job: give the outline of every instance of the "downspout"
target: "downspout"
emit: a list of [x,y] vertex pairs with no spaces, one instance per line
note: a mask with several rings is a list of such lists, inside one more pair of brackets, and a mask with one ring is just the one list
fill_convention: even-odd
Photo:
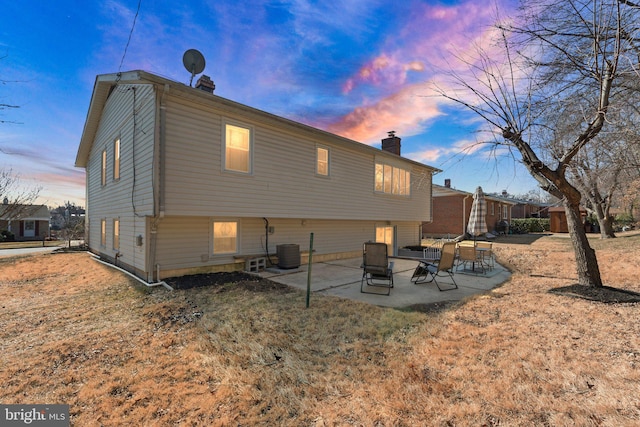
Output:
[[164,281],[161,281],[153,283],[149,283],[143,280],[139,277],[124,269],[117,266],[112,263],[106,262],[102,260],[99,256],[90,252],[87,252],[94,260],[110,268],[112,268],[124,273],[142,284],[147,287],[151,287],[162,286],[171,291],[175,290]]
[[463,200],[463,204],[462,223],[462,234],[460,235],[466,235],[467,231],[467,228],[468,216],[466,213],[466,200],[471,197],[473,197],[474,196],[470,194],[466,196],[465,196]]
[[154,210],[149,232],[149,252],[147,268],[148,281],[160,281],[160,266],[156,265],[157,255],[157,229],[160,221],[164,218],[165,212],[165,156],[166,134],[166,96],[170,88],[169,84],[164,84],[160,98],[160,102],[156,104],[156,122],[154,139],[153,176],[153,180],[155,184],[153,187],[154,199]]
[[89,197],[89,183],[88,176],[89,178],[88,164],[85,170],[85,176],[86,174],[85,183],[85,205],[84,226],[84,243],[87,248],[90,248],[90,235],[89,212],[90,208]]

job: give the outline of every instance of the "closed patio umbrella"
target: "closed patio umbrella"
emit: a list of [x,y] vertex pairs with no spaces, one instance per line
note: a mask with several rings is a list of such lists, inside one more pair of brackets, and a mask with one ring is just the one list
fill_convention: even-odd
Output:
[[478,186],[473,196],[474,200],[472,206],[468,224],[467,227],[467,232],[474,237],[479,236],[488,232],[486,221],[486,204],[484,194],[482,188]]

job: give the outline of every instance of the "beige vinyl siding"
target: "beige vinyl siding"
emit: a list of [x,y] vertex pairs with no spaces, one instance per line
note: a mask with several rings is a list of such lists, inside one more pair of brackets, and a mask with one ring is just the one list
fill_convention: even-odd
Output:
[[[412,171],[411,183],[413,187],[431,183],[430,170],[383,153],[375,155],[370,151],[358,150],[335,139],[314,137],[296,128],[276,127],[266,119],[262,121],[248,120],[239,115],[216,112],[215,107],[198,104],[176,97],[169,97],[167,105],[166,178],[166,214],[199,216],[324,218],[328,219],[369,220],[425,221],[430,219],[430,192],[413,190],[410,197],[375,194],[374,189],[374,167],[377,156]],[[222,126],[225,120],[254,127],[253,173],[249,175],[223,171],[222,162]],[[316,173],[316,148],[319,144],[331,151],[331,173],[329,177],[319,177]]]
[[[155,129],[155,92],[152,85],[136,85],[136,133],[134,138],[133,85],[122,85],[115,88],[106,103],[101,121],[90,153],[86,177],[88,190],[87,215],[89,219],[89,243],[92,250],[111,256],[115,254],[112,243],[111,224],[114,218],[120,218],[120,255],[119,260],[140,269],[145,269],[145,254],[144,247],[135,247],[135,235],[140,234],[146,237],[144,216],[153,214],[153,191],[152,172]],[[120,179],[114,181],[113,174],[114,140],[119,137],[121,141]],[[107,246],[100,249],[100,218],[107,218]],[[101,152],[106,149],[107,153],[107,176],[106,185],[101,186]],[[135,152],[132,144],[135,139]],[[135,190],[133,189],[134,181],[135,172]]]
[[[167,271],[188,268],[196,268],[235,263],[240,256],[254,255],[263,255],[265,251],[265,221],[261,218],[246,218],[238,219],[239,237],[239,249],[236,255],[211,256],[211,217],[167,216],[159,223],[158,234],[158,252],[157,261],[162,271]],[[277,244],[298,244],[302,253],[309,250],[310,233],[314,232],[314,255],[345,254],[352,256],[360,256],[363,242],[375,240],[375,226],[388,224],[371,221],[307,219],[292,219],[276,218],[269,220],[269,226],[274,228],[274,233],[268,236],[270,254],[275,254]],[[400,222],[389,224],[397,228],[397,247],[419,244],[418,232],[419,222]],[[232,220],[232,218],[222,218],[222,220]]]

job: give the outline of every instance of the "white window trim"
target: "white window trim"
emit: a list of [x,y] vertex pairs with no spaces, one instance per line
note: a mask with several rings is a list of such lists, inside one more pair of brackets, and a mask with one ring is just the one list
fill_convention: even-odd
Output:
[[[221,140],[221,160],[222,158],[221,167],[222,171],[226,173],[232,173],[244,175],[253,175],[254,155],[254,142],[255,128],[248,124],[224,118],[222,119]],[[235,170],[226,168],[226,131],[227,125],[235,126],[249,130],[249,168],[248,172]]]
[[[318,177],[327,178],[331,176],[331,151],[329,147],[321,145],[316,145],[315,156],[316,156],[315,167],[315,173]],[[320,149],[326,150],[327,154],[327,173],[325,174],[320,173],[318,168],[319,164],[319,158],[318,154]]]
[[102,150],[101,157],[101,186],[106,186],[107,182],[107,171],[108,155],[107,150],[106,148]]
[[[121,171],[122,149],[122,144],[121,137],[119,136],[113,139],[113,146],[114,150],[113,155],[113,181],[119,181],[121,177]],[[117,145],[118,150],[115,149]],[[115,176],[117,171],[117,177]],[[117,158],[115,157],[117,153]]]
[[[113,248],[116,252],[120,250],[120,239],[121,235],[120,218],[114,218],[112,222],[113,232],[112,244]],[[116,237],[116,229],[117,231],[117,240]],[[116,244],[117,241],[117,246]]]
[[[221,218],[210,218],[209,225],[209,234],[210,238],[209,247],[210,257],[227,257],[236,255],[240,253],[241,243],[241,223],[240,219],[236,218]],[[218,223],[221,222],[236,222],[236,251],[232,253],[232,252],[217,254],[214,251],[214,223]]]
[[102,248],[106,247],[107,241],[107,236],[106,231],[107,223],[106,218],[101,218],[100,223],[100,227],[101,231],[100,236],[101,236],[100,245]]
[[[411,186],[412,176],[412,172],[411,168],[407,168],[406,165],[399,165],[392,163],[379,160],[374,161],[373,180],[373,188],[375,193],[388,196],[393,196],[407,198],[411,197],[412,190]],[[394,192],[394,188],[399,188],[394,182],[394,170],[398,170],[409,176],[409,185],[405,184],[405,190],[404,194],[396,192]],[[376,189],[376,171],[378,165],[383,166],[383,180],[382,191]],[[391,179],[389,183],[390,187],[390,191],[385,191],[385,167],[390,168]]]

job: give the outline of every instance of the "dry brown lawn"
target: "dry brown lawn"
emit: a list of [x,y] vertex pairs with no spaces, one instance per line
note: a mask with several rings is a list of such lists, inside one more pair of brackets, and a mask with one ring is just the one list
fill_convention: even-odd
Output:
[[[310,309],[305,309],[305,294],[264,281],[248,281],[169,292],[163,288],[143,289],[127,276],[95,262],[86,253],[68,253],[0,259],[0,384],[0,403],[69,403],[72,426],[266,425],[325,426],[339,425],[386,426],[640,426],[640,327],[638,303],[603,303],[576,297],[575,292],[549,292],[575,284],[574,258],[567,239],[547,236],[536,239],[506,238],[495,246],[499,261],[513,269],[513,279],[490,293],[470,299],[444,311],[423,313],[380,308],[356,302],[313,295]],[[594,240],[604,281],[610,286],[640,292],[640,235],[630,235],[609,241]]]

